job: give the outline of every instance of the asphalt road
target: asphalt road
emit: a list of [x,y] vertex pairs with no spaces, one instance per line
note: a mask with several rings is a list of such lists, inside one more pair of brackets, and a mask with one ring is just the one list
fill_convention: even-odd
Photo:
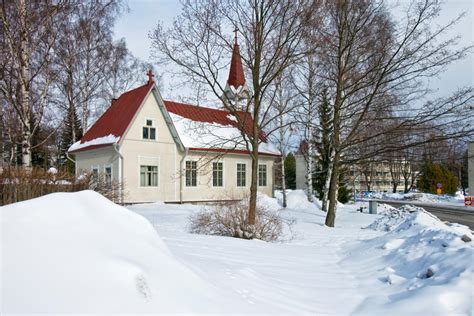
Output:
[[382,200],[377,200],[377,202],[387,204],[396,207],[403,205],[413,205],[421,207],[436,216],[441,220],[465,225],[471,228],[471,230],[474,230],[474,207],[443,205],[431,203],[424,203],[413,201],[404,201]]

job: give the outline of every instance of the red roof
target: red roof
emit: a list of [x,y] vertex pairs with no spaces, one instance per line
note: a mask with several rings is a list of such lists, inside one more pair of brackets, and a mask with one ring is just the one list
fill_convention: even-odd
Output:
[[[232,119],[232,115],[228,111],[198,106],[170,101],[164,101],[165,106],[169,112],[191,120],[196,122],[215,123],[222,125],[229,125],[240,129],[240,124],[242,124],[247,134],[249,134],[253,129],[253,120],[249,112],[238,111],[237,114],[242,122],[240,123]],[[266,137],[264,133],[261,133],[260,138],[262,141],[266,142]]]
[[245,84],[245,80],[240,51],[238,43],[234,43],[230,69],[229,74],[228,80],[228,84],[236,88],[237,88],[244,85]]
[[150,80],[148,83],[135,89],[129,91],[123,94],[117,99],[113,101],[111,105],[84,135],[81,139],[81,143],[112,134],[117,137],[122,137],[134,116],[138,110],[145,97],[153,86],[154,82]]
[[[114,100],[110,106],[85,134],[81,139],[81,144],[99,138],[107,136],[111,134],[117,137],[122,137],[149,91],[154,85],[154,81],[149,81],[148,83],[135,89],[129,91],[123,94],[116,100]],[[239,128],[239,123],[232,119],[230,113],[224,110],[215,109],[186,104],[170,101],[164,101],[164,105],[169,112],[194,121],[203,122],[216,123],[222,125],[230,125]],[[239,111],[237,114],[240,118],[248,135],[252,130],[253,119],[249,113]],[[111,145],[112,144],[102,144],[83,147],[74,151],[74,152],[91,150]],[[266,135],[261,132],[260,139],[266,143]],[[243,153],[243,151],[234,151],[236,153]],[[199,148],[192,148],[192,150],[199,150]],[[207,150],[205,147],[200,150]]]

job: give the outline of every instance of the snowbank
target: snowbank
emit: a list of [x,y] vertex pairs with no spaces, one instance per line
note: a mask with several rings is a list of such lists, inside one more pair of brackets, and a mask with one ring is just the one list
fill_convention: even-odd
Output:
[[366,198],[382,199],[387,200],[406,200],[422,202],[433,203],[455,203],[457,204],[464,203],[464,195],[460,192],[456,192],[455,196],[448,195],[446,194],[442,195],[438,195],[427,193],[399,193],[377,192],[370,192],[372,193],[367,193]]
[[0,313],[116,313],[217,312],[226,301],[218,292],[172,256],[167,247],[147,219],[111,202],[95,192],[84,191],[76,193],[57,193],[31,200],[2,207],[0,211],[2,257],[1,274]]
[[319,210],[319,208],[314,204],[309,202],[306,193],[302,190],[294,190],[287,193],[287,207],[291,209],[300,209],[315,210]]
[[426,315],[468,315],[472,310],[472,259],[474,254],[472,241],[473,237],[469,227],[457,224],[447,225],[434,216],[418,207],[405,207],[387,212],[368,227],[377,230],[387,231],[387,233],[349,249],[351,257],[346,259],[346,263],[359,272],[358,277],[365,286],[373,288],[373,291],[355,311],[355,314],[392,315],[405,315],[409,314]]

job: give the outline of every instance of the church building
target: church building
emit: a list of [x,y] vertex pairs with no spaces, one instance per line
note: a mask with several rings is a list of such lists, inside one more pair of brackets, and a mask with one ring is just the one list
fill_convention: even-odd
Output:
[[[250,131],[253,123],[251,113],[240,111],[231,113],[225,110],[199,106],[164,100],[153,80],[153,74],[148,71],[148,83],[122,94],[118,99],[114,99],[110,106],[77,143],[73,144],[69,150],[69,155],[75,159],[77,176],[86,170],[105,177],[107,181],[115,181],[121,183],[124,188],[123,203],[133,203],[163,201],[168,202],[193,202],[238,199],[249,193],[251,174],[251,159],[240,130]],[[258,175],[258,190],[270,196],[273,192],[273,166],[275,159],[281,155],[267,140],[266,136],[263,132],[260,136]],[[225,92],[231,100],[247,105],[249,94],[245,79],[238,44],[235,40],[227,85]]]

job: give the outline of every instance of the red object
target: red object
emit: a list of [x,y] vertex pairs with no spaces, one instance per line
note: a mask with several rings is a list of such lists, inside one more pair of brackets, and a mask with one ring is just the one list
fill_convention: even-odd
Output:
[[[122,136],[130,123],[145,97],[153,86],[153,81],[123,94],[116,100],[112,101],[112,104],[92,126],[81,139],[81,143],[112,134],[117,137]],[[91,149],[89,146],[82,149]]]
[[465,196],[464,203],[465,206],[474,206],[474,196]]
[[[148,83],[135,89],[129,91],[121,95],[117,100],[113,100],[111,105],[97,121],[92,126],[81,139],[81,143],[112,134],[117,137],[122,137],[130,124],[143,101],[154,85],[150,71]],[[170,101],[164,101],[165,106],[168,111],[191,120],[200,122],[217,123],[223,125],[230,125],[239,128],[239,123],[231,119],[231,115],[228,111],[197,106]],[[246,132],[249,134],[252,129],[253,120],[250,114],[246,112],[237,112]],[[233,153],[248,153],[244,150],[235,150],[200,148],[191,148],[191,150],[217,151]],[[86,151],[112,145],[110,144],[102,144],[98,145],[92,145],[78,149],[72,152]],[[259,137],[261,141],[266,142],[267,140],[266,135],[262,132]],[[264,155],[278,156],[280,155],[265,154]]]
[[[169,112],[197,122],[212,123],[216,123],[222,125],[229,125],[240,129],[239,123],[231,119],[232,115],[228,111],[203,107],[200,107],[192,105],[170,101],[164,101],[165,106]],[[239,110],[236,114],[238,115],[247,134],[249,135],[252,130],[253,120],[250,114]],[[261,133],[259,139],[265,143],[267,140],[265,133]]]
[[230,68],[229,75],[227,83],[235,88],[237,88],[244,85],[245,84],[245,80],[240,51],[239,46],[236,41],[233,46],[233,50]]

